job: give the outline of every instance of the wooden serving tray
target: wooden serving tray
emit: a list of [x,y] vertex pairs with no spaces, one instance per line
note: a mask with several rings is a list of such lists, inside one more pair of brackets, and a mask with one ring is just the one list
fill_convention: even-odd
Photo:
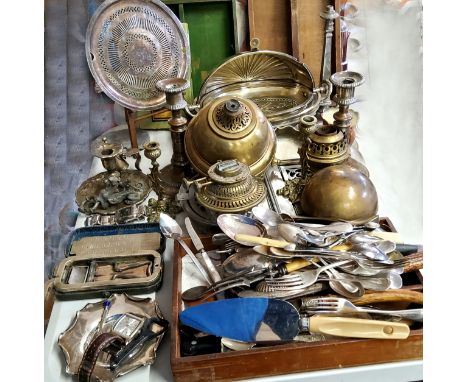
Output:
[[[293,342],[268,347],[254,348],[250,350],[194,356],[181,356],[179,326],[179,315],[182,305],[181,292],[182,258],[186,253],[176,241],[174,245],[173,278],[171,337],[171,366],[175,382],[216,381],[233,381],[243,379],[301,372],[392,362],[423,359],[423,329],[412,330],[409,337],[404,340],[348,339],[309,343]],[[381,218],[381,225],[391,231],[396,231],[388,218]],[[213,248],[210,237],[201,237],[206,250]],[[404,287],[409,289],[422,291],[422,285],[418,282]],[[194,251],[190,238],[183,238]],[[412,279],[418,280],[418,276]]]

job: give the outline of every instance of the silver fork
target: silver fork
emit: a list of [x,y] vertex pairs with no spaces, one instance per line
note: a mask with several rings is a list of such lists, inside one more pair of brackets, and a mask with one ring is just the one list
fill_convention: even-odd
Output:
[[264,280],[267,285],[276,289],[277,290],[296,290],[305,288],[314,284],[318,279],[319,274],[324,271],[328,269],[336,267],[345,264],[351,260],[345,260],[343,261],[335,262],[318,268],[299,272],[295,272],[287,275],[276,278],[267,278]]
[[409,319],[413,321],[422,322],[423,320],[423,309],[389,310],[382,310],[356,306],[349,301],[343,298],[323,297],[324,298],[309,299],[304,304],[302,308],[305,312],[310,314],[327,313],[342,313],[361,312],[400,317]]

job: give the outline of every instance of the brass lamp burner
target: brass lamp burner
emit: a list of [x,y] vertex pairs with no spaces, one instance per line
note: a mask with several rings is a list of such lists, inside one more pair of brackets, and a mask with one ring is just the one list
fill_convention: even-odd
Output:
[[335,128],[331,129],[320,129],[314,133],[308,145],[308,150],[306,151],[306,155],[309,160],[325,164],[341,162],[348,156],[348,146],[343,133]]
[[339,129],[332,125],[316,127],[317,119],[311,116],[307,116],[301,118],[300,130],[304,136],[304,142],[299,151],[303,176],[303,178],[318,170],[326,166],[342,163],[350,157],[349,145],[344,133]]
[[302,159],[304,162],[304,167],[308,170],[310,166],[328,165],[341,163],[349,157],[348,143],[343,132],[335,128],[321,128],[309,136],[309,138],[301,149]]
[[186,181],[187,185],[194,183],[197,189],[195,195],[198,202],[207,209],[221,213],[232,213],[245,211],[250,209],[259,204],[266,196],[266,189],[264,184],[252,176],[248,166],[236,160],[221,161],[211,166],[208,171],[209,181],[206,177],[198,179],[192,182]]
[[252,112],[243,104],[235,99],[230,99],[224,104],[220,104],[214,111],[215,116],[214,121],[217,128],[221,130],[221,132],[227,133],[226,138],[233,138],[232,134],[239,133],[248,128],[252,119]]

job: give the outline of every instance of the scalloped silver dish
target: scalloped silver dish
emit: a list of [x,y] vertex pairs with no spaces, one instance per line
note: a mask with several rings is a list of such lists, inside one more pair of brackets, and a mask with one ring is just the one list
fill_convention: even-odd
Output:
[[[95,334],[101,318],[103,309],[102,301],[86,304],[81,310],[77,312],[75,317],[68,329],[59,336],[58,343],[63,352],[65,358],[66,366],[65,370],[67,374],[77,375],[84,352]],[[162,317],[162,314],[156,301],[149,298],[140,298],[123,294],[114,294],[108,299],[111,303],[107,317],[102,331],[106,333],[123,314],[128,313],[144,318],[148,318],[156,316]],[[113,372],[109,369],[108,362],[105,358],[99,356],[94,369],[93,374],[100,381],[111,381],[117,377],[128,373],[139,367],[153,363],[156,357],[156,351],[164,335],[161,335],[149,342],[133,357],[131,361],[124,364]]]

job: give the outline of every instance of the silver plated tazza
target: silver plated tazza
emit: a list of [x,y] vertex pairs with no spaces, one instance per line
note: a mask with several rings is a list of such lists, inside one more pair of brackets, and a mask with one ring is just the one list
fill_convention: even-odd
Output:
[[156,110],[163,107],[165,102],[165,94],[156,88],[156,84],[159,80],[187,76],[190,60],[189,41],[181,23],[169,8],[159,0],[106,0],[96,11],[89,22],[86,34],[85,48],[87,61],[91,72],[99,88],[110,98],[124,107],[134,110]]

